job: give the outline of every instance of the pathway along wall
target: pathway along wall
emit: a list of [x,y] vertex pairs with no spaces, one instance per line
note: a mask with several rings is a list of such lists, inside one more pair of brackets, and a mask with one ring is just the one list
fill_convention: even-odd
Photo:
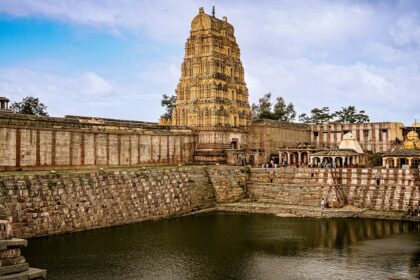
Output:
[[191,129],[184,127],[173,127],[163,126],[153,123],[69,116],[62,118],[43,117],[10,113],[0,113],[0,170],[50,169],[63,167],[80,168],[85,168],[89,166],[132,166],[151,163],[156,164],[188,163],[192,162],[195,143],[195,136]]

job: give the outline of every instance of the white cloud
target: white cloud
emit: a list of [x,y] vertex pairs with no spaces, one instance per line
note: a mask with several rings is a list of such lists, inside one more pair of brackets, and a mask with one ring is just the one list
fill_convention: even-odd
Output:
[[104,79],[93,72],[85,72],[82,77],[82,81],[85,86],[82,89],[82,93],[86,93],[86,94],[94,97],[96,96],[100,96],[107,95],[111,94],[114,90],[113,86]]
[[394,40],[397,45],[401,46],[405,46],[409,44],[416,44],[420,48],[420,16],[414,13],[410,13],[399,18],[396,23],[390,31],[390,33]]
[[[348,105],[367,110],[375,121],[390,120],[409,122],[415,117],[420,118],[417,106],[420,102],[420,19],[417,1],[370,2],[360,1],[282,1],[215,1],[218,17],[226,15],[235,28],[236,36],[241,50],[251,101],[255,102],[266,92],[284,96],[288,102],[292,101],[300,111],[307,111],[316,106],[329,106],[334,109]],[[151,58],[138,74],[131,79],[105,79],[93,71],[69,77],[53,74],[38,74],[20,68],[15,75],[22,75],[28,78],[16,77],[4,78],[0,69],[0,89],[10,97],[42,94],[48,99],[54,100],[53,104],[60,104],[60,98],[70,99],[67,95],[76,96],[71,102],[86,103],[79,106],[89,114],[103,113],[118,115],[118,112],[102,109],[112,105],[122,115],[130,113],[141,119],[150,120],[157,118],[158,113],[144,107],[160,108],[160,94],[173,92],[178,81],[182,56],[174,58]],[[157,45],[164,42],[163,48],[168,48],[168,43],[175,44],[177,48],[182,48],[189,31],[191,21],[202,2],[189,0],[177,1],[165,0],[161,1],[63,0],[0,0],[0,10],[18,16],[40,16],[98,28],[105,31],[117,32],[121,29],[153,38]],[[211,2],[204,2],[206,11],[210,11]],[[69,112],[69,108],[64,106],[57,113]],[[134,103],[143,110],[134,109]]]
[[160,107],[160,99],[163,93],[173,93],[172,85],[168,84],[165,86],[172,90],[169,92],[162,92],[162,87],[145,85],[145,81],[149,80],[147,76],[138,75],[138,80],[129,83],[125,80],[120,80],[111,82],[95,72],[89,71],[71,75],[61,75],[53,73],[39,72],[24,68],[0,68],[0,91],[2,96],[6,96],[13,101],[19,101],[28,96],[38,97],[48,108],[49,114],[53,116],[74,115],[79,115],[150,121],[157,121],[162,110]]
[[252,83],[248,84],[251,95],[251,101],[256,102],[261,95],[267,92],[272,92],[273,97],[284,96],[287,102],[293,101],[299,112],[307,112],[314,107],[329,106],[333,111],[345,106],[354,105],[360,109],[365,109],[371,116],[373,121],[403,121],[408,123],[418,115],[418,104],[420,104],[420,95],[417,90],[420,86],[420,75],[410,73],[403,69],[382,69],[362,63],[357,63],[350,65],[340,65],[324,63],[319,64],[309,60],[302,59],[277,62],[270,64],[270,72],[265,71],[265,64],[257,65],[251,69],[262,69],[258,71],[253,71],[250,75]]

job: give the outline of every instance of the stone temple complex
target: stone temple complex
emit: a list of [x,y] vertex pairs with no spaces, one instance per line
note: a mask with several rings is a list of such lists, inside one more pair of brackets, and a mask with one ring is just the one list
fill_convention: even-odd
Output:
[[[0,279],[44,279],[47,271],[30,268],[20,251],[28,243],[24,240],[12,238],[27,238],[96,229],[150,220],[186,215],[202,211],[225,211],[282,214],[309,217],[356,217],[420,221],[420,216],[406,216],[407,211],[420,210],[420,143],[417,125],[407,129],[401,122],[304,124],[252,118],[239,48],[234,35],[234,28],[225,18],[219,19],[200,8],[191,25],[191,32],[185,46],[185,54],[176,91],[176,104],[172,118],[158,123],[79,116],[50,117],[20,114],[9,110],[7,97],[0,98],[0,221],[0,266]],[[350,210],[334,209],[326,210],[319,207],[322,198],[332,208],[351,206]],[[275,164],[274,168],[261,167],[268,162]],[[8,223],[13,226],[13,236],[9,234]]]
[[[190,34],[185,45],[185,54],[180,73],[180,80],[176,88],[176,105],[171,119],[162,119],[160,124],[138,121],[119,120],[93,117],[71,116],[55,118],[12,113],[8,108],[8,98],[0,98],[0,170],[13,170],[109,166],[132,166],[149,164],[211,163],[259,166],[272,160],[276,163],[286,159],[290,163],[306,165],[330,160],[331,166],[369,166],[372,155],[387,153],[399,149],[405,136],[407,140],[405,146],[418,149],[416,128],[407,130],[402,123],[396,122],[346,124],[339,123],[309,124],[290,123],[268,120],[252,120],[243,68],[240,58],[240,50],[234,34],[234,28],[225,17],[218,19],[213,11],[210,16],[202,7],[192,21]],[[414,166],[418,163],[417,152],[410,151],[410,161],[394,159],[395,167],[407,164]],[[340,149],[346,141],[346,135],[351,135],[352,139],[361,145],[356,149]]]

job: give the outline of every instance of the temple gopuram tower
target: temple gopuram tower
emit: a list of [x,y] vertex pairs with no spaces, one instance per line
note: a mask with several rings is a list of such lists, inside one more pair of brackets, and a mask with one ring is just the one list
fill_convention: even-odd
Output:
[[225,151],[229,149],[242,149],[246,147],[246,130],[251,121],[251,111],[248,99],[248,91],[244,78],[244,70],[240,58],[240,50],[235,38],[233,26],[227,22],[227,18],[219,19],[215,17],[214,6],[212,15],[205,14],[203,7],[199,9],[199,14],[192,20],[190,35],[185,45],[185,54],[181,69],[181,78],[176,90],[176,104],[171,121],[172,125],[188,126],[196,130],[199,136],[196,152],[196,160],[220,162],[225,160]]

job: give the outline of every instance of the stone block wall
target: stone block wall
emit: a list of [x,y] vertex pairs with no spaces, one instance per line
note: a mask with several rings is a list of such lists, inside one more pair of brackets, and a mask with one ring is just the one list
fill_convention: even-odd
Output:
[[331,205],[337,206],[340,204],[335,191],[326,181],[328,174],[318,169],[290,168],[268,169],[259,169],[253,169],[248,184],[248,195],[250,199],[261,202],[275,203],[291,205],[319,206],[322,197],[327,198]]
[[420,204],[420,181],[419,170],[411,169],[412,170],[392,169],[374,169],[367,168],[363,169],[336,169],[332,174],[333,184],[341,186],[348,203],[360,207],[375,210],[388,210],[405,211],[417,208]]
[[36,175],[0,177],[0,217],[12,217],[15,235],[19,237],[28,237],[64,233],[110,226],[168,217],[174,215],[179,215],[210,207],[215,204],[215,194],[204,167],[178,167],[162,168],[136,169],[104,172]]
[[192,162],[195,145],[195,134],[190,128],[162,126],[151,123],[78,117],[57,118],[5,113],[0,113],[0,170],[16,170],[41,169],[67,167],[84,168],[90,166],[131,166],[145,164],[161,164],[188,163]]
[[363,208],[374,210],[395,211],[404,211],[417,208],[420,203],[420,179],[418,170],[384,169],[373,169],[369,168],[357,169],[331,169],[309,168],[295,168],[263,169],[253,169],[247,186],[247,194],[251,199],[262,202],[296,205],[319,206],[322,197],[327,198],[330,207],[338,207],[348,204]]
[[257,202],[303,206],[320,206],[320,198],[326,198],[330,207],[339,207],[348,204],[367,209],[386,211],[405,211],[419,207],[420,200],[420,180],[418,170],[380,169],[331,169],[309,168],[289,168],[269,169],[223,166],[192,166],[162,167],[150,168],[127,168],[114,171],[76,172],[61,171],[56,174],[52,173],[40,172],[36,175],[0,175],[0,218],[12,218],[15,236],[28,237],[64,233],[112,226],[191,213],[200,210],[214,207],[217,203],[221,204],[250,199]]
[[213,166],[207,168],[210,180],[215,192],[217,203],[222,203],[233,202],[238,201],[246,197],[246,193],[247,181],[249,177],[250,169],[246,167],[242,167],[218,166]]
[[253,122],[249,129],[248,143],[249,149],[256,152],[255,164],[258,166],[268,161],[271,154],[278,154],[278,149],[282,147],[292,147],[303,142],[310,143],[311,139],[311,130],[310,126],[305,124],[289,123],[270,120],[258,120]]

